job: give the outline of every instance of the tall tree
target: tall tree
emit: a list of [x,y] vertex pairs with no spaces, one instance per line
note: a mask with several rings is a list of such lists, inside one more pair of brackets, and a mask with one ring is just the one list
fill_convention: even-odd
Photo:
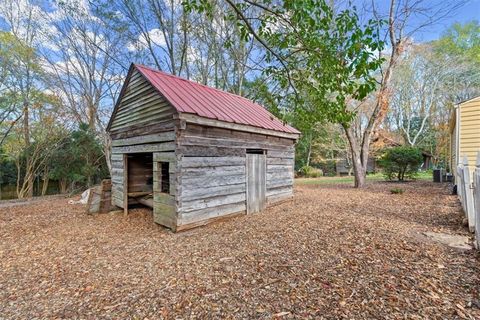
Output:
[[110,159],[110,140],[105,131],[106,124],[111,113],[111,107],[119,92],[121,83],[129,65],[126,47],[127,39],[123,34],[124,28],[112,29],[109,23],[114,17],[111,12],[100,3],[81,2],[73,0],[58,2],[53,11],[43,11],[42,13],[47,25],[42,28],[43,36],[47,40],[47,44],[41,47],[44,68],[48,76],[44,79],[48,84],[50,89],[60,100],[65,108],[65,115],[77,128],[80,124],[87,123],[91,131],[95,133],[102,138],[105,157]]
[[[387,113],[392,92],[391,83],[392,75],[399,60],[413,35],[424,27],[434,24],[463,4],[464,0],[451,3],[443,1],[428,5],[426,0],[414,1],[390,0],[386,16],[381,14],[372,0],[371,13],[374,18],[362,25],[355,7],[346,6],[335,8],[331,2],[321,1],[239,1],[225,0],[232,8],[235,14],[229,18],[238,21],[245,34],[253,37],[265,48],[267,62],[277,62],[267,69],[267,73],[285,88],[295,93],[296,98],[294,103],[300,108],[314,108],[318,114],[331,122],[340,124],[344,130],[350,146],[356,187],[365,186],[370,143],[372,135]],[[209,12],[208,2],[200,1],[190,1],[187,6],[194,9]],[[251,8],[260,9],[260,14],[251,16]],[[420,24],[412,25],[413,18],[419,18]],[[388,51],[384,51],[384,42],[388,43]],[[379,70],[378,78],[374,80],[374,73]],[[385,64],[381,64],[384,56]]]
[[432,45],[438,58],[445,61],[445,65],[454,70],[452,75],[445,84],[447,90],[453,103],[469,99],[480,94],[480,23],[477,21],[471,21],[464,24],[456,23],[446,30],[442,37],[438,40],[433,42]]
[[19,81],[18,77],[22,64],[32,60],[33,50],[24,44],[16,37],[12,33],[0,31],[0,131],[0,146],[1,146],[13,128],[23,116],[22,99],[20,89],[18,85]]
[[64,127],[57,121],[58,113],[58,105],[55,98],[44,94],[36,92],[32,97],[31,108],[34,112],[30,113],[31,121],[29,128],[29,136],[28,143],[22,138],[24,134],[24,128],[20,126],[15,127],[12,133],[5,143],[4,148],[7,153],[10,160],[14,161],[17,173],[16,190],[18,198],[32,197],[35,178],[42,172],[51,157],[60,146],[65,134]]
[[430,121],[436,113],[437,109],[442,108],[446,105],[447,101],[445,96],[445,92],[442,92],[442,85],[455,71],[455,66],[448,66],[441,60],[433,54],[431,45],[414,45],[407,51],[406,56],[400,64],[394,77],[392,83],[393,90],[391,102],[391,115],[394,120],[396,128],[400,129],[406,143],[412,146],[418,146],[428,135],[426,134],[430,126]]
[[[39,22],[40,11],[39,7],[30,5],[29,2],[23,1],[19,4],[17,1],[3,0],[0,6],[0,15],[10,27],[10,32],[13,36],[18,46],[22,47],[21,52],[23,53],[14,56],[13,74],[15,79],[11,84],[12,85],[11,92],[15,92],[21,102],[22,137],[25,150],[25,160],[27,168],[32,168],[34,164],[33,156],[30,154],[31,146],[30,128],[31,112],[32,105],[36,102],[35,99],[42,96],[39,92],[39,86],[41,75],[41,70],[38,56],[36,50],[41,40],[39,34]],[[26,191],[25,196],[31,197],[33,193],[34,176],[26,172],[25,177]]]
[[[411,42],[412,37],[424,28],[433,25],[450,14],[462,5],[465,1],[450,2],[446,1],[429,3],[425,0],[414,1],[398,0],[390,0],[387,10],[380,10],[375,1],[371,1],[370,11],[377,21],[387,20],[385,26],[382,30],[382,37],[388,45],[385,50],[379,50],[378,54],[383,56],[387,59],[382,66],[378,78],[378,88],[375,94],[362,101],[358,105],[362,106],[357,112],[352,126],[348,127],[343,126],[351,148],[356,188],[365,185],[370,145],[372,137],[375,131],[383,121],[390,107],[390,101],[393,90],[391,81],[397,66]],[[414,20],[419,20],[415,24]]]
[[[321,0],[311,1],[283,1],[279,2],[263,1],[247,1],[237,2],[226,0],[234,12],[228,18],[238,21],[245,38],[252,37],[266,49],[265,59],[270,64],[265,70],[265,74],[272,77],[274,83],[284,89],[291,101],[297,108],[292,112],[310,114],[312,119],[325,119],[331,122],[341,124],[349,138],[357,186],[364,186],[368,151],[368,142],[366,151],[352,131],[352,123],[360,106],[354,102],[364,100],[376,87],[375,71],[379,69],[384,59],[374,53],[382,50],[384,42],[380,38],[379,30],[382,22],[371,19],[362,25],[355,8],[346,8],[336,11],[329,2]],[[201,0],[189,3],[190,8],[208,12],[209,8]],[[368,138],[374,123],[368,125]]]

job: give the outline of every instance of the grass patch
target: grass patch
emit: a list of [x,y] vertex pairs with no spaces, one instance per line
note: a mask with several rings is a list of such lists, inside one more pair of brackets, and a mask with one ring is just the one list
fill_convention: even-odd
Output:
[[[307,185],[330,184],[346,184],[348,183],[353,184],[354,180],[354,176],[342,176],[338,177],[330,177],[308,178],[299,178],[295,179],[295,184],[302,185]],[[367,175],[367,181],[387,181],[381,173]],[[432,180],[432,174],[429,172],[420,172],[416,179],[419,180]]]
[[393,194],[403,194],[404,192],[405,191],[401,188],[394,188],[389,191]]

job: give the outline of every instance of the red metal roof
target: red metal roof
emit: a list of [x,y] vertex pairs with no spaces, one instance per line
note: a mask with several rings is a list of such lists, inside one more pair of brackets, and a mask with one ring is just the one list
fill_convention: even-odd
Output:
[[233,123],[246,125],[283,132],[299,134],[300,132],[294,128],[282,122],[260,105],[246,98],[210,87],[156,70],[141,65],[135,64],[135,68],[141,72],[145,77],[172,105],[179,112],[194,114],[203,117]]

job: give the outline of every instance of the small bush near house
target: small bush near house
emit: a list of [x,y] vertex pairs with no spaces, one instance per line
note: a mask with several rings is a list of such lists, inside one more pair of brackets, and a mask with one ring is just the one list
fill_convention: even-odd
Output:
[[323,173],[321,169],[315,168],[311,166],[303,166],[299,171],[299,175],[306,178],[315,178],[319,177],[323,175]]
[[314,165],[321,170],[324,176],[335,176],[336,174],[336,161],[332,160],[327,160],[325,161],[315,162]]
[[392,148],[386,150],[379,163],[383,169],[383,173],[386,179],[391,180],[397,179],[404,182],[405,178],[414,179],[418,173],[418,169],[422,163],[423,159],[421,151],[418,148],[406,146],[400,146]]
[[405,191],[401,188],[394,188],[389,191],[393,194],[403,194],[404,192]]

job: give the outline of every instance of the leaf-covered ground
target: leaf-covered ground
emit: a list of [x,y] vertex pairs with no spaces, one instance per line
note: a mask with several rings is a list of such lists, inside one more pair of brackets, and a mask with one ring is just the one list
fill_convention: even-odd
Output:
[[456,198],[443,186],[425,181],[400,185],[406,190],[404,194],[390,194],[389,190],[399,185],[375,182],[362,191],[346,185],[321,185],[297,186],[294,201],[271,208],[260,214],[239,217],[176,235],[153,223],[150,211],[141,209],[133,210],[127,220],[120,215],[106,214],[94,217],[85,215],[82,206],[67,204],[68,199],[52,199],[21,206],[0,208],[0,319],[53,318],[111,319],[204,318],[238,318],[413,319],[431,319],[480,318],[480,261],[478,253],[471,251],[457,251],[433,242],[422,236],[423,231],[436,231],[454,234],[466,234]]

